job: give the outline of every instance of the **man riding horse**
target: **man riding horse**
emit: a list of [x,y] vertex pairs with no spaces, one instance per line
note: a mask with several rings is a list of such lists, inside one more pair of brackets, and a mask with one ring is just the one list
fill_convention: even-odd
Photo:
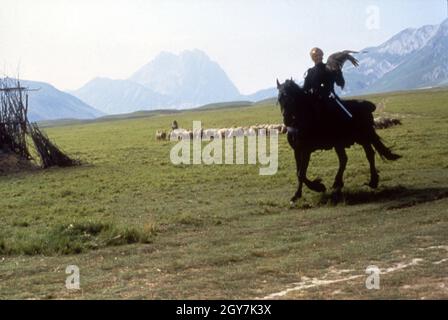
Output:
[[307,71],[303,89],[309,94],[316,98],[317,116],[321,122],[323,121],[324,125],[328,125],[328,120],[335,120],[338,122],[331,125],[342,126],[350,120],[353,116],[347,109],[335,92],[335,84],[343,89],[345,85],[345,81],[342,72],[342,68],[346,61],[350,61],[354,66],[358,66],[358,60],[351,55],[351,53],[357,53],[352,51],[346,51],[335,53],[328,58],[327,63],[323,63],[324,52],[319,48],[313,48],[310,53],[311,58],[316,65]]
[[302,197],[302,188],[304,184],[313,191],[323,192],[327,189],[320,179],[311,180],[306,176],[311,154],[315,151],[335,149],[339,161],[339,168],[333,186],[337,195],[339,195],[344,184],[343,177],[347,162],[347,155],[345,149],[356,143],[363,147],[370,166],[370,181],[366,184],[372,188],[378,188],[379,176],[375,164],[375,150],[384,159],[392,161],[398,160],[401,156],[396,154],[384,144],[375,130],[373,114],[376,108],[375,104],[366,100],[356,99],[341,101],[334,91],[335,84],[343,88],[345,83],[342,73],[342,69],[345,62],[350,61],[354,66],[358,66],[358,61],[351,55],[352,51],[345,51],[334,54],[329,57],[326,64],[323,63],[323,51],[315,47],[310,54],[316,65],[307,72],[304,87],[299,86],[292,80],[286,80],[282,85],[277,79],[278,100],[284,123],[288,129],[287,140],[294,152],[298,182],[297,190],[291,200],[292,204]]

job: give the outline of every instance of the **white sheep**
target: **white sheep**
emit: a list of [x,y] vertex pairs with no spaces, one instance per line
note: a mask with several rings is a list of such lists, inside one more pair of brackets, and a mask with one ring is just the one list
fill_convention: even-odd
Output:
[[191,132],[185,129],[180,128],[178,129],[172,130],[170,134],[170,140],[182,140],[182,139],[191,137],[190,133]]
[[156,133],[156,140],[166,140],[167,135],[165,131],[162,130],[162,131],[157,130]]

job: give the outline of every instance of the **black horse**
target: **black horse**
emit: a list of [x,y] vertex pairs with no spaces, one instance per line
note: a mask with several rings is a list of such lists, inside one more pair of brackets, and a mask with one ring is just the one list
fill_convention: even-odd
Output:
[[394,161],[401,158],[382,143],[381,138],[375,133],[373,114],[376,108],[373,103],[363,100],[343,100],[343,106],[353,115],[351,119],[336,105],[329,110],[329,105],[308,94],[292,80],[286,80],[285,84],[280,84],[277,79],[277,87],[279,91],[278,98],[284,123],[288,128],[287,140],[294,151],[297,169],[298,183],[298,189],[290,202],[295,202],[301,198],[303,183],[312,190],[318,192],[325,192],[326,188],[319,178],[311,182],[307,177],[307,171],[311,155],[314,151],[335,149],[339,160],[339,168],[333,186],[338,195],[343,187],[343,176],[348,159],[345,149],[356,143],[361,145],[364,149],[370,166],[370,180],[367,185],[373,188],[378,188],[379,177],[375,164],[375,149],[383,159]]

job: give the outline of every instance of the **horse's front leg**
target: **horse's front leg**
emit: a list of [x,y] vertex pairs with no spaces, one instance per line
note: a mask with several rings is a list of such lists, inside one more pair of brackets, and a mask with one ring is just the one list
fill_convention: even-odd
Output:
[[378,186],[379,182],[379,176],[377,170],[375,166],[375,153],[373,148],[371,144],[364,144],[363,147],[365,151],[370,167],[370,175],[371,173],[370,181],[367,185],[375,190]]
[[303,182],[300,178],[301,166],[301,161],[302,155],[298,148],[296,148],[294,149],[294,153],[296,164],[296,173],[298,181],[298,187],[296,192],[292,198],[291,199],[291,204],[294,203],[302,197],[302,194]]
[[325,192],[326,188],[319,178],[315,179],[316,180],[310,181],[307,177],[307,172],[310,160],[311,155],[311,151],[307,149],[304,149],[301,153],[300,164],[300,168],[299,181],[304,184],[313,191],[318,192]]
[[333,188],[336,192],[340,192],[344,185],[343,178],[344,171],[345,171],[348,159],[346,152],[344,147],[335,147],[335,150],[338,157],[339,163],[339,168],[334,181]]
[[307,171],[309,164],[311,156],[311,151],[307,150],[305,152],[304,150],[302,157],[301,176],[302,182],[311,190],[317,192],[323,192],[327,191],[325,186],[320,178],[316,178],[315,180],[311,181],[307,178]]
[[302,193],[303,185],[304,184],[309,188],[314,191],[319,192],[326,192],[326,187],[321,181],[321,179],[315,179],[314,181],[310,181],[307,177],[307,170],[309,165],[311,154],[310,150],[296,148],[294,152],[296,161],[298,181],[298,188],[295,194],[291,200],[291,204],[295,202],[302,197]]

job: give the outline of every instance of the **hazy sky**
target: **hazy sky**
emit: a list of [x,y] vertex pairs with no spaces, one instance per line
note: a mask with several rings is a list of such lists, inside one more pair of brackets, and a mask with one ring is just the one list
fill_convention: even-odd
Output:
[[178,53],[183,50],[197,48],[206,52],[212,59],[220,64],[243,94],[275,85],[275,78],[301,77],[311,63],[308,54],[311,47],[320,46],[327,54],[344,49],[357,49],[380,44],[394,34],[405,28],[439,23],[447,17],[447,0],[315,0],[311,1],[299,0],[145,0],[0,0],[0,70],[2,74],[16,75],[19,69],[21,78],[48,82],[60,89],[76,89],[96,76],[101,76],[119,79],[126,78],[157,55],[162,50]]

